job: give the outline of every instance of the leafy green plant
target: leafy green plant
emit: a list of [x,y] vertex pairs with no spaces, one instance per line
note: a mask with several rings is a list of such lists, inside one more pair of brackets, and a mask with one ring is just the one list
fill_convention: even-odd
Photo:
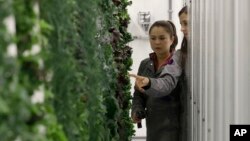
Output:
[[[129,110],[131,105],[130,101],[131,97],[130,92],[130,87],[131,89],[129,78],[127,72],[130,68],[132,64],[131,53],[132,55],[132,49],[126,44],[132,40],[131,35],[126,30],[130,19],[126,7],[132,4],[131,1],[123,0],[104,0],[100,2],[100,15],[102,15],[101,20],[101,25],[102,31],[107,31],[101,33],[100,37],[103,39],[104,47],[112,47],[113,56],[116,70],[116,80],[117,82],[115,86],[115,98],[117,101],[118,107],[117,116],[114,118],[117,122],[115,126],[119,136],[119,140],[125,141],[130,140],[134,132],[132,123],[129,117]],[[106,32],[109,31],[109,33]]]
[[[40,52],[30,53],[32,48],[36,45],[41,44],[40,40],[43,35],[38,31],[34,30],[36,26],[39,27],[40,25],[38,14],[34,12],[35,1],[14,0],[16,1],[0,1],[0,9],[3,10],[1,17],[0,31],[3,38],[1,40],[1,59],[0,74],[1,72],[0,99],[1,106],[0,113],[0,133],[2,141],[19,140],[31,141],[35,140],[40,141],[57,140],[59,139],[63,141],[65,140],[64,135],[58,124],[50,105],[46,105],[49,98],[50,100],[49,94],[50,92],[44,88],[44,77],[43,72],[45,71],[41,64],[45,58],[43,54],[44,50],[40,47]],[[15,19],[15,33],[10,34],[6,27],[6,24],[3,24],[3,21],[11,16]],[[39,90],[44,94],[46,102],[37,102],[32,99],[35,94]],[[11,55],[9,51],[11,48],[16,50],[17,54]]]

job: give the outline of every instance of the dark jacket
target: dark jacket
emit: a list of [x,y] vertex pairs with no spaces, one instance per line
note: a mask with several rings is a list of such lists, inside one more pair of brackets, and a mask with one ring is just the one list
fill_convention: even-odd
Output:
[[146,89],[144,93],[140,93],[139,91],[135,90],[133,97],[132,106],[132,112],[145,111],[146,113],[147,138],[147,141],[179,141],[180,135],[180,101],[181,87],[179,83],[178,83],[182,73],[182,69],[180,66],[180,51],[176,51],[169,63],[161,68],[157,71],[155,71],[153,61],[152,59],[148,58],[142,61],[139,68],[138,75],[149,77],[151,82],[150,87]]

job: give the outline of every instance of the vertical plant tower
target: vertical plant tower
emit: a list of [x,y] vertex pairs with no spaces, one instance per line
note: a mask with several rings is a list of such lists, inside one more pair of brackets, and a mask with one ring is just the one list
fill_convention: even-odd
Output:
[[131,56],[132,52],[131,48],[127,45],[132,39],[130,33],[127,32],[127,28],[130,18],[127,12],[127,7],[132,4],[131,1],[125,0],[16,0],[0,1],[0,36],[0,106],[0,131],[1,141],[11,141],[9,140],[27,141],[130,141],[134,132],[132,123],[129,114],[131,96],[130,91],[131,87],[128,75],[132,62]]

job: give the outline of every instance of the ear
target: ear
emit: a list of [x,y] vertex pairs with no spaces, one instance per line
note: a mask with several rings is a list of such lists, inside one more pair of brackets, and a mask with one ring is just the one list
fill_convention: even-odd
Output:
[[174,43],[175,37],[176,36],[172,36],[170,39],[171,41],[171,45]]

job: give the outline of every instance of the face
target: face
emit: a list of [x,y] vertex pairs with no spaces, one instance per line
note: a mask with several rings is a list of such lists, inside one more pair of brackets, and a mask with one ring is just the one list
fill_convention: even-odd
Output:
[[162,27],[158,27],[156,26],[152,28],[149,37],[150,35],[150,41],[151,47],[154,52],[159,55],[160,54],[164,54],[169,52],[170,51],[170,47],[172,44],[174,39],[170,37],[170,34]]
[[189,33],[188,29],[189,31],[188,24],[188,17],[187,13],[182,13],[179,17],[180,22],[181,26],[181,30],[186,38],[188,37],[188,31]]

